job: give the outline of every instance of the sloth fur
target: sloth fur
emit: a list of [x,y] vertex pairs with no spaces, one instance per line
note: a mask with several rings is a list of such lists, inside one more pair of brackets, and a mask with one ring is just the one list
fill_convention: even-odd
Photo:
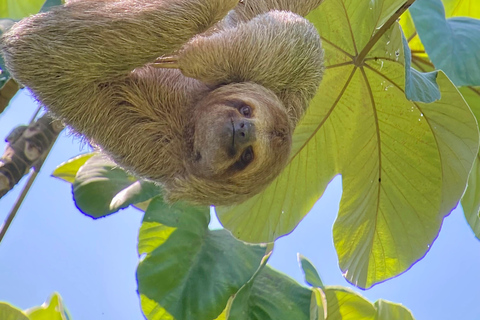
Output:
[[[301,16],[318,6],[322,0],[230,0],[77,0],[27,18],[15,24],[2,38],[0,47],[8,69],[16,80],[29,88],[35,97],[54,114],[77,132],[84,135],[122,167],[142,178],[160,183],[164,188],[166,197],[170,202],[181,199],[200,204],[228,205],[241,202],[263,190],[281,171],[288,162],[293,130],[316,92],[323,74],[323,53],[319,36],[314,26]],[[159,65],[168,67],[170,62],[176,69],[155,67],[151,63],[161,56]]]

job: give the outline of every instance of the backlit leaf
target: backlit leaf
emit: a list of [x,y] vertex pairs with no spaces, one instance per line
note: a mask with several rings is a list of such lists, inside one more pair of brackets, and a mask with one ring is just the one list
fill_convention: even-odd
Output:
[[[317,94],[295,132],[291,162],[282,173],[265,191],[239,206],[231,208],[217,208],[217,213],[223,225],[239,238],[251,242],[269,242],[292,231],[323,193],[328,182],[339,173],[343,179],[343,193],[339,214],[334,227],[334,240],[341,268],[348,281],[364,289],[403,272],[425,255],[438,233],[443,219],[457,204],[465,189],[468,175],[478,150],[478,128],[474,117],[456,88],[442,72],[438,73],[436,80],[442,99],[430,104],[410,101],[405,97],[405,70],[402,34],[393,14],[408,1],[386,1],[326,0],[308,17],[316,26],[323,40],[327,68],[324,79]],[[394,24],[388,28],[378,23],[387,20]]]
[[0,0],[0,18],[20,19],[26,16],[37,13],[41,8],[45,1],[46,0]]
[[29,320],[29,319],[26,314],[21,311],[21,310],[14,307],[9,304],[4,302],[0,302],[0,319],[5,320]]
[[42,306],[33,308],[26,311],[28,315],[29,320],[69,320],[70,318],[68,312],[63,304],[62,299],[58,293],[54,293],[51,297],[48,302],[45,302]]

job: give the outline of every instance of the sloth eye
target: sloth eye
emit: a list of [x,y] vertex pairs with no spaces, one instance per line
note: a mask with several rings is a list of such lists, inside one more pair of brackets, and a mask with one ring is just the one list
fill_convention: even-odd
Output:
[[241,156],[241,160],[244,165],[247,165],[253,160],[254,156],[252,147],[250,146],[243,152]]
[[242,105],[244,106],[240,107],[239,112],[244,116],[248,118],[252,117],[251,116],[251,108],[247,105]]

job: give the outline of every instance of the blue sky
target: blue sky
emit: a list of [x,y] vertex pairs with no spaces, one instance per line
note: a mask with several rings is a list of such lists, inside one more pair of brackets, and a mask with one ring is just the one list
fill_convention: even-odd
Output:
[[[54,290],[60,293],[73,318],[77,320],[130,320],[143,319],[136,290],[135,272],[138,259],[136,248],[138,231],[143,213],[133,209],[127,209],[103,219],[93,220],[80,213],[73,203],[70,185],[50,176],[55,167],[62,162],[80,153],[87,152],[88,148],[80,146],[78,139],[63,133],[56,144],[0,246],[0,301],[7,301],[23,309],[42,304]],[[409,308],[418,320],[448,320],[452,319],[471,320],[480,320],[480,243],[475,237],[465,221],[461,208],[457,208],[445,220],[439,236],[426,256],[405,273],[394,279],[382,283],[367,291],[355,289],[373,302],[380,298],[403,304]],[[323,196],[308,215],[292,233],[278,240],[270,264],[303,284],[303,276],[298,266],[296,255],[299,251],[315,264],[326,285],[350,286],[341,275],[333,245],[332,226],[336,216],[341,195],[341,177],[336,177]],[[24,92],[16,96],[8,110],[0,115],[0,137],[6,137],[9,131],[17,125],[27,123],[37,106]],[[23,180],[13,191],[0,200],[0,220],[4,220],[25,182]],[[0,150],[6,145],[2,141]]]

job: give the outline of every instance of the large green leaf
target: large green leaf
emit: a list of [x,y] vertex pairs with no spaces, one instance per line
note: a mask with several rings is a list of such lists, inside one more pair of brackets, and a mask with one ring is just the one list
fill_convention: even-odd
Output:
[[93,157],[97,153],[88,153],[86,154],[79,155],[69,160],[58,165],[52,174],[55,177],[70,183],[74,182],[78,171],[86,162],[88,160]]
[[[342,174],[344,189],[338,217],[334,227],[334,240],[341,268],[349,281],[364,288],[399,274],[423,257],[438,234],[443,219],[456,205],[465,189],[468,175],[478,149],[478,128],[474,117],[455,87],[443,73],[439,72],[436,80],[441,93],[441,100],[428,104],[410,101],[405,97],[405,69],[401,30],[395,22],[389,29],[376,23],[390,16],[392,21],[397,20],[394,14],[403,2],[380,1],[326,0],[310,17],[321,34],[325,51],[327,71],[318,93],[295,132],[292,159],[282,174],[263,192],[240,206],[216,209],[222,224],[240,239],[252,242],[268,242],[290,232],[311,208],[324,191],[327,184],[337,174]],[[387,12],[383,8],[393,8]]]
[[326,299],[328,304],[327,308],[328,312],[328,320],[413,320],[414,318],[409,310],[400,304],[396,304],[388,301],[379,300],[373,304],[360,295],[349,289],[342,287],[329,286],[325,288]]
[[151,182],[143,181],[138,181],[105,157],[98,153],[90,153],[75,157],[63,163],[57,167],[53,173],[53,176],[73,184],[74,198],[78,208],[83,212],[95,218],[101,217],[115,212],[132,204],[136,204],[147,200],[161,194],[161,187]]
[[376,316],[375,320],[413,320],[414,318],[410,311],[400,304],[396,304],[391,302],[380,299],[380,300],[376,301],[375,304],[376,312]]
[[[477,153],[477,156],[468,179],[468,185],[461,201],[465,217],[476,236],[480,240],[480,219],[479,215],[480,207],[480,157]],[[402,28],[409,40],[409,46],[413,53],[412,57],[413,63],[417,69],[424,71],[433,70],[434,68],[425,52],[425,50],[418,36],[410,14],[407,11],[402,17],[401,21]],[[454,16],[480,17],[480,2],[468,0],[443,0],[447,17]],[[461,93],[470,107],[478,122],[480,119],[480,87],[465,86],[458,89]],[[476,71],[469,68],[468,72]]]
[[70,318],[68,312],[63,304],[62,299],[58,293],[54,293],[51,297],[48,302],[46,302],[41,306],[30,309],[26,311],[28,315],[29,320],[69,320]]
[[411,14],[417,31],[429,57],[437,69],[442,69],[457,86],[471,85],[480,85],[480,20],[466,17],[458,17],[446,19],[443,5],[441,0],[418,0],[410,9]]
[[218,316],[226,306],[227,302],[255,273],[266,251],[266,247],[261,245],[248,245],[233,238],[227,230],[208,230],[209,216],[209,207],[198,208],[179,203],[171,206],[164,203],[160,196],[152,200],[145,214],[139,235],[138,253],[147,256],[140,263],[137,270],[138,287],[143,311],[147,319],[210,320]]
[[4,302],[0,302],[0,319],[5,320],[29,320],[29,319],[25,313],[24,313],[20,310],[14,307],[9,304]]
[[373,305],[367,300],[360,295],[347,288],[332,286],[323,287],[321,280],[319,282],[314,279],[320,279],[314,265],[304,257],[299,254],[299,259],[301,263],[301,267],[305,275],[305,281],[310,284],[315,283],[313,288],[315,295],[315,301],[318,306],[316,319],[320,320],[324,319],[333,320],[356,320],[360,319],[383,320],[413,320],[413,317],[409,310],[402,305],[383,300],[379,300]]
[[[78,208],[86,214],[94,218],[102,217],[115,212],[136,202],[144,201],[152,197],[151,190],[149,183],[141,184],[133,177],[129,175],[123,170],[119,168],[116,164],[109,160],[104,155],[98,154],[87,160],[79,169],[72,186],[75,202]],[[143,187],[148,188],[147,192],[142,193]]]
[[227,319],[236,320],[272,320],[285,319],[306,320],[310,319],[310,304],[312,296],[312,291],[300,285],[285,275],[265,265],[255,276],[252,280],[248,283],[236,294],[229,311]]

